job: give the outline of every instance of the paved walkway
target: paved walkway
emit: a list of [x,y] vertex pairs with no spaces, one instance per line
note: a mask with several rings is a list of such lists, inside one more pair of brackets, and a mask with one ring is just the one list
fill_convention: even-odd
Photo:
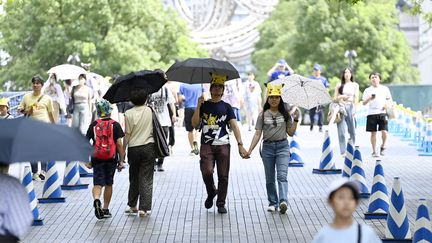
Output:
[[[263,166],[257,148],[250,160],[242,160],[237,153],[237,146],[233,146],[227,206],[229,214],[223,215],[216,214],[215,207],[207,211],[203,205],[206,196],[199,169],[198,157],[189,155],[186,133],[181,129],[177,130],[177,144],[174,148],[174,155],[166,159],[166,172],[155,174],[154,187],[153,207],[151,216],[142,218],[124,215],[128,186],[128,170],[116,174],[113,199],[110,209],[113,215],[112,219],[97,220],[94,215],[90,190],[62,191],[66,197],[66,203],[52,204],[39,204],[39,209],[46,225],[33,228],[23,242],[243,242],[310,242],[317,231],[331,220],[333,214],[326,204],[325,192],[329,182],[341,175],[312,175],[312,168],[318,167],[324,133],[310,132],[307,127],[300,127],[299,136],[305,162],[305,168],[289,168],[288,178],[289,182],[289,208],[286,215],[265,212],[267,204]],[[408,214],[412,229],[416,213],[417,199],[422,198],[431,199],[432,181],[430,172],[432,168],[432,158],[418,157],[415,148],[409,146],[395,137],[390,137],[386,156],[382,158],[388,186],[390,192],[393,176],[401,176]],[[368,135],[359,127],[358,140],[365,165],[367,184],[371,187],[375,160],[370,157],[371,152]],[[336,128],[331,128],[332,142],[338,169],[342,168],[343,160],[337,147]],[[367,222],[383,237],[385,227],[385,220],[373,220]],[[368,200],[362,200],[355,216],[357,221],[364,222],[363,214],[367,209]],[[244,130],[243,137],[245,144],[249,146],[253,133]],[[37,195],[41,196],[42,182],[36,182]],[[81,178],[84,182],[91,183],[91,179]],[[57,166],[64,168],[63,163]]]

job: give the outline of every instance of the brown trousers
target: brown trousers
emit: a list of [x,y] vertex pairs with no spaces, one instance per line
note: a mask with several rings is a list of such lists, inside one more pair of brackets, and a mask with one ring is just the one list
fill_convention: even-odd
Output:
[[215,183],[213,178],[214,168],[217,164],[218,185],[216,206],[224,206],[226,201],[228,185],[228,181],[230,162],[230,145],[214,145],[202,144],[200,150],[200,167],[202,175],[206,188],[208,195],[214,195],[216,190]]

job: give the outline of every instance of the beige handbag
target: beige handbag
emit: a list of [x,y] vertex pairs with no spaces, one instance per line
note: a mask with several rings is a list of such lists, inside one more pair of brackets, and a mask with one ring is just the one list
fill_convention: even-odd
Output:
[[388,117],[388,119],[395,119],[396,117],[395,111],[395,107],[393,103],[393,102],[388,101],[390,102],[387,102],[386,107],[385,105],[386,111],[386,113]]

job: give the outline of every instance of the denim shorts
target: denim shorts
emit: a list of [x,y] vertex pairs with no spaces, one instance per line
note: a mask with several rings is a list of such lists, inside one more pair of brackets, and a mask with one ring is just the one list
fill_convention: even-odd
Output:
[[117,165],[117,161],[116,159],[108,160],[100,160],[92,158],[93,176],[93,184],[103,186],[112,185],[115,172]]

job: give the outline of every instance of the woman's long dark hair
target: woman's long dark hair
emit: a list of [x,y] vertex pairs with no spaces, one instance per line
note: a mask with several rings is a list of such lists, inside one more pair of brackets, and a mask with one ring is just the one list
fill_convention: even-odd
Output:
[[341,73],[341,85],[338,90],[338,93],[342,95],[343,93],[343,89],[346,82],[344,75],[345,71],[348,70],[350,71],[351,75],[350,81],[355,82],[354,79],[354,75],[352,69],[351,69],[347,67],[348,68],[343,69]]
[[[280,101],[278,107],[278,111],[283,115],[285,122],[289,122],[291,119],[291,117],[289,113],[285,108],[284,101],[283,103],[282,98],[280,98]],[[263,110],[263,118],[264,116],[264,112],[269,109],[270,109],[270,105],[268,101],[269,97],[268,96],[265,105],[264,103]]]

